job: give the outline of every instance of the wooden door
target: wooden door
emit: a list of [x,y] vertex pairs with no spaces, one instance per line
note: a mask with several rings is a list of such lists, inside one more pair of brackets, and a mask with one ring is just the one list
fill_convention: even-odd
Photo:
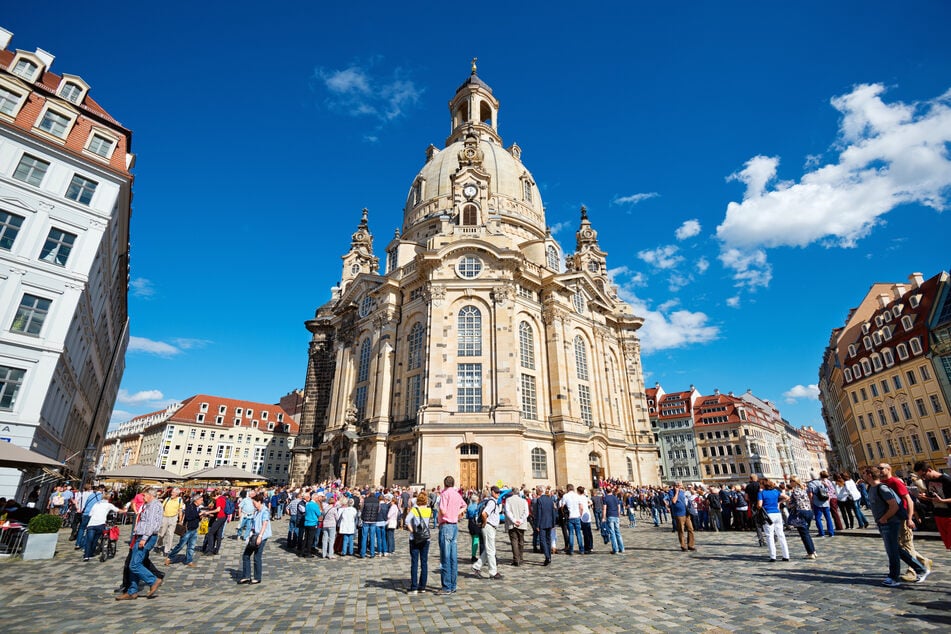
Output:
[[459,486],[465,489],[479,489],[478,459],[462,459],[460,462],[460,479]]

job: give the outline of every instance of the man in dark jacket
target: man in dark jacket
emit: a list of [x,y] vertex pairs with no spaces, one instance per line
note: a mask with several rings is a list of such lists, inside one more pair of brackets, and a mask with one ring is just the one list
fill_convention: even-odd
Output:
[[183,512],[183,521],[185,532],[181,537],[178,543],[167,555],[165,561],[165,565],[171,565],[183,547],[185,547],[185,553],[184,564],[190,567],[194,567],[193,559],[197,538],[197,532],[201,518],[200,510],[198,504],[201,500],[201,496],[196,494],[187,501]]
[[535,521],[535,525],[539,531],[540,542],[545,559],[543,565],[548,566],[551,562],[551,533],[556,524],[556,511],[554,501],[540,485],[537,489],[538,495],[532,505],[532,515]]
[[[374,547],[380,545],[377,539],[377,533],[375,526],[378,519],[380,507],[379,500],[376,493],[368,493],[363,501],[360,518],[362,522],[361,534],[360,555],[361,558],[368,557],[373,559],[375,552]],[[366,554],[369,546],[369,555]]]

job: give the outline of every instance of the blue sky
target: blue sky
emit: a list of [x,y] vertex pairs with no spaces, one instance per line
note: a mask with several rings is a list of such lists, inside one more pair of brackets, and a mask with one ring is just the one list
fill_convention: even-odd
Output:
[[134,132],[135,172],[130,310],[132,340],[114,422],[201,392],[269,403],[304,383],[309,334],[302,325],[328,298],[363,207],[368,207],[378,256],[401,222],[402,204],[431,142],[441,148],[450,129],[447,103],[477,55],[480,75],[500,98],[500,132],[506,146],[517,141],[541,191],[550,225],[567,252],[573,251],[581,204],[587,206],[618,285],[646,322],[642,332],[646,381],[674,392],[695,384],[701,392],[747,390],[775,402],[792,424],[823,427],[814,390],[821,354],[831,334],[874,282],[903,282],[913,270],[931,276],[948,267],[951,106],[951,4],[936,1],[898,4],[882,2],[599,3],[586,7],[530,2],[465,9],[442,4],[361,3],[351,8],[312,3],[228,3],[99,3],[95,23],[80,23],[75,12],[26,3],[5,6],[0,24],[14,33],[12,48],[44,48],[57,56],[52,71],[78,74],[91,85],[91,96]]

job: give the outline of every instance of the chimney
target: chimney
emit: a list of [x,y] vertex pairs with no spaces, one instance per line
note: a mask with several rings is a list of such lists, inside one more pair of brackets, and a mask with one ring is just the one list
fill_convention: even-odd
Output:
[[923,277],[922,273],[918,272],[913,272],[909,277],[909,281],[913,289],[919,288],[923,283]]
[[9,31],[0,27],[0,50],[6,50],[14,34]]
[[720,394],[719,388],[714,390],[714,395],[717,396],[721,395]]
[[55,56],[41,48],[37,48],[35,53],[38,58],[43,62],[48,72],[49,70],[54,60],[55,60]]
[[899,300],[904,295],[907,290],[906,284],[898,283],[893,285],[892,289],[895,300]]
[[891,301],[891,296],[886,293],[882,293],[878,296],[880,308],[886,308]]

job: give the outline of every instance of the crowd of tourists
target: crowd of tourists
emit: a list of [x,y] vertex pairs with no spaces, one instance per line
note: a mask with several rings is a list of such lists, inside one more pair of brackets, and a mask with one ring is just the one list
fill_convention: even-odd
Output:
[[[669,486],[641,486],[617,480],[601,480],[590,490],[583,486],[486,486],[481,490],[461,490],[450,475],[434,489],[348,487],[337,481],[296,488],[275,487],[241,491],[145,487],[123,506],[102,487],[87,486],[82,492],[58,486],[49,503],[50,511],[76,516],[76,547],[88,562],[108,525],[118,514],[129,513],[135,517],[117,600],[156,596],[166,574],[151,561],[154,555],[166,565],[196,566],[196,551],[207,557],[217,556],[226,537],[245,542],[238,584],[261,584],[264,548],[275,533],[283,537],[283,547],[300,557],[332,560],[339,557],[370,559],[395,555],[398,535],[404,533],[409,545],[409,593],[428,591],[430,545],[437,540],[440,593],[455,593],[461,549],[475,575],[492,580],[503,579],[496,547],[499,539],[509,539],[512,566],[523,566],[528,548],[548,567],[556,554],[584,556],[602,548],[618,555],[626,552],[622,526],[635,527],[638,521],[671,528],[683,552],[698,550],[698,532],[749,531],[767,551],[766,562],[791,561],[786,532],[798,534],[806,559],[818,559],[816,542],[848,529],[866,529],[874,522],[881,534],[888,563],[887,587],[926,580],[934,562],[915,551],[913,536],[917,515],[925,505],[930,506],[945,546],[951,552],[951,477],[918,462],[906,481],[893,475],[890,465],[883,463],[856,474],[823,472],[806,483],[794,477],[782,482],[752,475],[744,485],[714,486],[675,483]],[[909,568],[901,574],[902,560]],[[235,531],[227,536],[229,522]]]

